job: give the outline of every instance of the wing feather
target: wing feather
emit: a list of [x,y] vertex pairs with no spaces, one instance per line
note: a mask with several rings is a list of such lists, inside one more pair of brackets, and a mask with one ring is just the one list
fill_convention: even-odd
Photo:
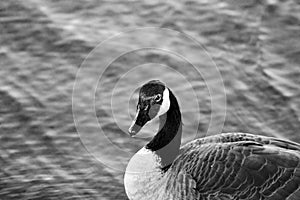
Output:
[[[292,200],[299,199],[300,195],[299,189],[300,185],[300,145],[292,142],[274,138],[241,133],[230,133],[196,140],[184,146],[180,155],[174,162],[171,168],[177,174],[185,174],[192,178],[195,185],[193,189],[197,192],[198,197],[202,199],[249,199],[256,200],[263,199],[267,200],[284,199]],[[189,191],[183,191],[185,194]],[[181,176],[181,180],[184,180]]]

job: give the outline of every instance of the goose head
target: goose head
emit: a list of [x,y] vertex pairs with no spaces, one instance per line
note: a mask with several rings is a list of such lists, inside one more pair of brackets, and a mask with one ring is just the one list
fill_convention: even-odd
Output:
[[169,90],[164,83],[161,82],[157,80],[153,80],[148,82],[142,86],[139,92],[139,97],[137,106],[136,115],[128,131],[131,136],[132,136],[136,135],[145,124],[155,118],[163,115],[169,110],[170,106]]

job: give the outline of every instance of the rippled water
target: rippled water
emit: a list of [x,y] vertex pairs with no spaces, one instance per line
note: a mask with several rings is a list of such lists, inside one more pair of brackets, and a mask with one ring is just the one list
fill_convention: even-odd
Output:
[[[129,157],[143,145],[156,127],[155,123],[149,125],[138,139],[131,139],[122,131],[128,127],[133,117],[136,94],[139,84],[153,78],[158,78],[166,82],[178,97],[184,118],[184,142],[196,137],[215,133],[207,131],[212,114],[214,114],[214,127],[222,123],[224,107],[218,104],[212,111],[212,99],[222,99],[224,90],[218,87],[219,79],[212,69],[212,61],[203,52],[199,52],[195,44],[179,37],[178,32],[158,34],[132,34],[119,40],[114,38],[105,48],[101,48],[86,61],[87,69],[76,78],[76,74],[81,64],[94,47],[102,41],[122,31],[131,30],[140,27],[156,27],[172,29],[189,35],[201,43],[218,67],[225,85],[226,103],[226,115],[223,132],[240,131],[286,138],[300,143],[300,116],[300,4],[297,0],[273,1],[238,1],[234,0],[218,1],[186,1],[182,2],[168,1],[102,1],[94,0],[66,1],[13,0],[0,2],[0,28],[1,32],[0,61],[1,65],[0,76],[0,166],[0,199],[127,199],[123,187],[123,171]],[[190,63],[168,51],[161,49],[141,49],[124,54],[113,61],[100,78],[98,72],[112,56],[129,49],[133,50],[150,44],[154,46],[159,45],[190,58],[195,62],[201,73],[200,75],[193,71]],[[78,83],[75,105],[76,118],[81,130],[79,135],[75,126],[72,105],[72,92],[75,79]],[[112,143],[109,144],[99,136],[99,123],[105,135]],[[94,102],[90,95],[94,86],[95,110],[91,110]],[[211,94],[207,85],[215,86]],[[120,154],[116,147],[127,153]],[[195,129],[200,133],[195,136]],[[117,166],[118,170],[110,166]],[[110,98],[113,93],[112,103]],[[103,158],[102,163],[98,159]]]

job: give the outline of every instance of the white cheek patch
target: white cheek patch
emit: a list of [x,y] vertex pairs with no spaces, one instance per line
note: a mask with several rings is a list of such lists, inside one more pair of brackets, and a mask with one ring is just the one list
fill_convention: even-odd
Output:
[[160,116],[164,114],[169,110],[170,106],[169,90],[167,87],[166,87],[163,93],[163,100],[159,110],[157,114],[157,116]]

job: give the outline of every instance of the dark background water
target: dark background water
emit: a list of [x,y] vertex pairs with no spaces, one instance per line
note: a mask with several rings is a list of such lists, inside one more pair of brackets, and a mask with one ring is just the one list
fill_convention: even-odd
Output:
[[[300,4],[298,0],[240,1],[233,0],[219,1],[143,1],[116,1],[80,0],[76,1],[36,0],[0,1],[0,167],[0,199],[127,199],[123,186],[123,172],[109,166],[110,162],[114,163],[118,161],[122,170],[129,158],[115,152],[113,146],[117,146],[134,154],[148,139],[131,139],[120,128],[129,126],[131,119],[128,114],[128,105],[116,104],[113,108],[121,120],[116,124],[111,114],[107,96],[111,95],[112,89],[120,76],[136,65],[157,62],[168,66],[171,68],[147,66],[138,71],[118,87],[116,98],[123,102],[133,94],[127,92],[151,76],[170,81],[172,88],[179,97],[184,116],[186,127],[184,134],[184,142],[194,137],[193,127],[198,127],[199,136],[205,135],[212,111],[210,97],[205,84],[215,82],[195,77],[193,72],[183,70],[186,64],[167,54],[153,50],[136,52],[116,60],[101,78],[105,85],[97,87],[95,105],[96,115],[106,135],[115,145],[93,141],[92,137],[97,137],[97,124],[91,123],[93,117],[86,113],[90,103],[85,84],[82,84],[80,99],[76,101],[79,115],[79,120],[89,138],[89,146],[99,153],[109,155],[103,164],[86,150],[75,127],[72,106],[72,93],[77,71],[86,57],[97,44],[111,36],[125,30],[141,27],[154,27],[167,28],[188,34],[202,43],[219,68],[225,86],[226,100],[226,115],[223,132],[240,131],[279,137],[299,142],[300,117]],[[111,55],[126,47],[133,47],[143,40],[156,44],[162,43],[166,46],[193,56],[205,72],[211,64],[193,51],[194,46],[171,37],[165,42],[159,37],[148,38],[141,35],[138,39],[133,36],[116,43],[109,48],[102,49],[102,57],[91,61],[89,71],[76,80],[83,83],[98,77],[97,70],[98,64]],[[198,96],[200,111],[195,113],[194,103],[187,103],[192,97],[187,95],[191,84]],[[169,68],[183,72],[190,83],[177,81],[178,76]],[[129,112],[133,115],[133,106]],[[197,115],[200,121],[198,125]]]

